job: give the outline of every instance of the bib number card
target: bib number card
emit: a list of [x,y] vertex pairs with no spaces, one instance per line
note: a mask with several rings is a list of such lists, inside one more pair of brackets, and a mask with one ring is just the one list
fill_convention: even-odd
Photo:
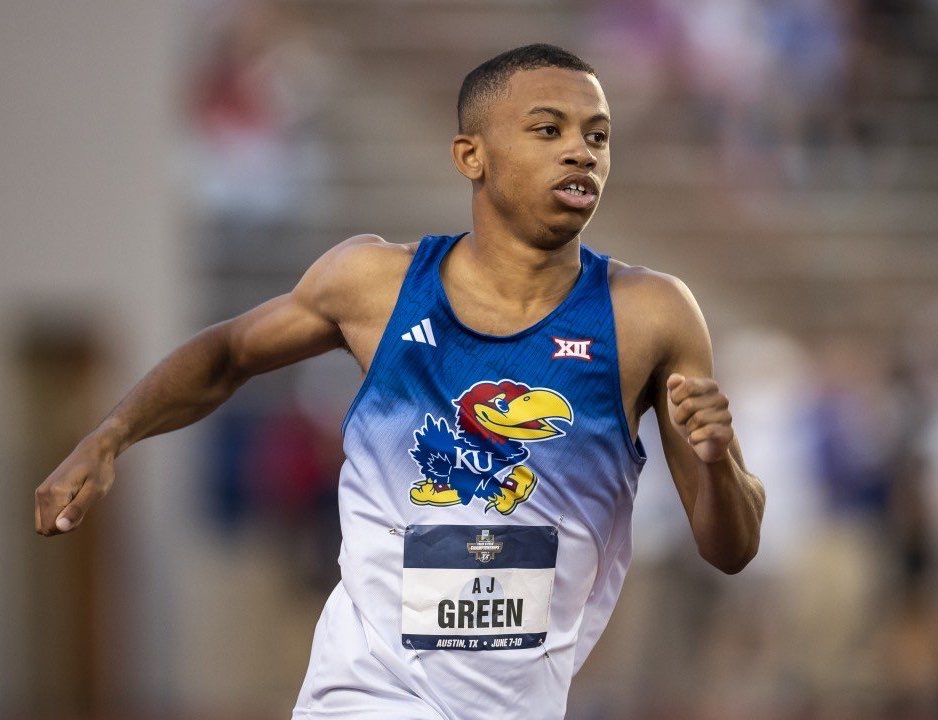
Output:
[[402,603],[402,644],[413,649],[495,650],[529,648],[543,644],[547,633],[551,594],[554,580],[558,543],[557,529],[550,526],[530,526],[418,525],[409,527],[405,534]]

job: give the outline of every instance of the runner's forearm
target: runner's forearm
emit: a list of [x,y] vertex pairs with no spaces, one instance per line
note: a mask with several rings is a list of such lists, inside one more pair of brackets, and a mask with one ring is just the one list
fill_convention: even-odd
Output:
[[222,323],[204,330],[164,358],[139,382],[90,435],[88,439],[100,444],[103,450],[116,457],[134,443],[145,438],[184,427],[206,416],[224,402],[248,377],[237,369],[228,340],[228,323]]
[[701,463],[700,479],[693,512],[692,527],[700,555],[714,566],[727,573],[736,573],[743,569],[756,554],[759,544],[762,515],[765,501],[761,483],[756,477],[746,472],[728,452],[725,460],[709,464]]

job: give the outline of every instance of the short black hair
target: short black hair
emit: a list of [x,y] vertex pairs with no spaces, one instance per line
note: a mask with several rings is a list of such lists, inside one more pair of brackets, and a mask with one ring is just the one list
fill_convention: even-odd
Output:
[[508,81],[513,74],[519,71],[551,67],[578,71],[597,76],[595,69],[572,53],[554,45],[541,43],[523,46],[504,52],[478,66],[465,77],[461,87],[457,105],[459,133],[471,133],[479,130],[488,105],[506,89]]

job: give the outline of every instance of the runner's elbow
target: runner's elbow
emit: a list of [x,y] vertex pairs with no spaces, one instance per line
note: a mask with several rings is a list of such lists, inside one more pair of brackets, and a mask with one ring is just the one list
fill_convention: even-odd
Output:
[[711,565],[725,574],[732,575],[740,573],[754,558],[758,552],[759,538],[757,534],[742,552],[730,553],[725,551],[721,552],[715,552],[698,545],[698,554]]

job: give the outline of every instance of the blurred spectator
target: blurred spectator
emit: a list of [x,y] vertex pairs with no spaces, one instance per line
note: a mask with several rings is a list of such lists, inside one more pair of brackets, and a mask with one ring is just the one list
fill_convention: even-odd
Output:
[[198,186],[201,201],[215,213],[251,218],[273,216],[283,211],[288,197],[283,113],[277,102],[275,70],[266,59],[270,50],[269,26],[257,16],[258,5],[246,5],[219,34],[200,72],[196,74],[192,111],[198,144],[200,178]]
[[832,516],[861,516],[875,524],[885,521],[892,475],[889,461],[893,458],[900,429],[899,408],[873,350],[850,340],[842,340],[823,348],[820,360],[820,389],[811,417],[827,512]]
[[325,417],[310,417],[298,407],[286,407],[263,419],[258,425],[245,464],[255,517],[280,541],[299,578],[320,591],[329,592],[339,580],[338,557],[341,539],[338,517],[338,476],[344,458],[337,419],[327,412]]
[[591,13],[590,20],[598,49],[612,57],[619,71],[603,78],[604,87],[610,96],[620,96],[628,101],[629,109],[633,111],[636,106],[646,108],[665,94],[673,82],[673,75],[676,71],[677,51],[680,46],[682,29],[677,10],[669,6],[666,0],[639,0],[628,3],[599,3]]
[[737,0],[705,0],[685,7],[681,15],[688,48],[685,67],[691,91],[696,93],[702,102],[709,102],[720,115],[717,121],[729,118],[736,112],[757,108],[766,93],[767,67],[770,57],[766,40],[764,8],[758,4]]
[[753,327],[742,329],[719,341],[718,376],[730,399],[735,429],[746,451],[746,464],[757,472],[765,485],[768,498],[762,531],[759,554],[747,569],[748,582],[722,582],[720,604],[705,661],[709,681],[701,703],[716,717],[731,708],[737,717],[770,717],[772,712],[798,716],[805,702],[803,689],[796,680],[804,649],[792,643],[800,619],[797,606],[801,592],[797,585],[805,558],[812,553],[823,517],[812,454],[810,430],[803,421],[813,382],[813,366],[806,350],[794,337],[773,328]]
[[245,0],[218,8],[213,23],[206,20],[202,29],[215,25],[214,38],[194,74],[190,111],[197,162],[197,198],[211,214],[231,219],[235,224],[277,220],[306,200],[302,180],[326,175],[327,152],[316,139],[316,125],[320,120],[336,77],[326,53],[317,44],[317,35],[306,14],[288,12],[286,6],[274,0]]
[[789,181],[802,184],[810,177],[812,153],[827,149],[838,139],[842,140],[842,115],[847,81],[850,73],[850,49],[843,3],[836,0],[774,0],[768,4],[765,16],[766,37],[771,56],[771,84],[764,99],[772,109],[775,141],[781,145],[781,159]]
[[847,337],[828,341],[819,353],[819,389],[810,418],[827,519],[822,531],[815,537],[815,549],[808,558],[811,588],[806,594],[802,624],[805,641],[810,638],[812,651],[806,659],[814,692],[843,710],[858,709],[861,696],[886,706],[892,699],[894,678],[872,668],[895,667],[892,663],[882,664],[889,655],[888,645],[908,596],[910,579],[920,573],[923,547],[919,541],[923,518],[910,511],[909,500],[918,485],[906,475],[917,462],[911,449],[921,426],[918,409],[910,397],[908,386],[889,374],[893,360],[888,347]]
[[890,501],[891,564],[894,568],[895,585],[889,610],[889,623],[883,651],[883,666],[889,668],[890,704],[892,711],[911,717],[924,717],[927,709],[938,706],[938,602],[935,597],[935,567],[932,535],[938,523],[928,499],[928,464],[924,445],[933,412],[926,389],[905,362],[899,362],[892,373],[891,384],[901,410],[901,430],[891,463],[894,478]]
[[331,427],[327,428],[295,407],[284,407],[261,421],[251,442],[251,448],[246,463],[253,506],[262,516],[269,517],[275,524],[293,526],[310,522],[310,515],[323,502],[329,503],[337,487],[338,475],[343,459],[338,431]]

